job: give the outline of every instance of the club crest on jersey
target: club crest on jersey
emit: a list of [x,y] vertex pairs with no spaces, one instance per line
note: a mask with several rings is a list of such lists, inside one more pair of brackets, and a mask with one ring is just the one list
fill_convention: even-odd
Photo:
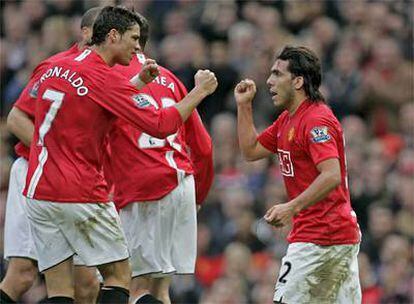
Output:
[[146,95],[138,94],[133,96],[132,97],[132,98],[135,104],[138,108],[143,108],[147,107],[151,105],[150,101],[144,96]]
[[318,143],[323,143],[328,141],[332,138],[331,137],[328,133],[328,127],[324,126],[318,126],[320,127],[315,127],[311,130],[312,140],[313,142]]

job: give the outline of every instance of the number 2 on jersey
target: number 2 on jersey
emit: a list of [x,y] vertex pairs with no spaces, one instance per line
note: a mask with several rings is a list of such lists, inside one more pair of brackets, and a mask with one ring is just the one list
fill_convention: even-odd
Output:
[[[170,146],[179,151],[181,151],[181,145],[174,142],[177,136],[177,133],[173,134],[169,136],[165,139],[160,139],[149,135],[143,132],[138,139],[138,144],[139,148],[144,149],[148,149],[164,147],[168,142]],[[161,99],[162,107],[165,108],[172,106],[176,103],[172,98],[163,97]],[[152,96],[146,94],[142,94],[156,109],[159,109],[159,106],[155,100]]]

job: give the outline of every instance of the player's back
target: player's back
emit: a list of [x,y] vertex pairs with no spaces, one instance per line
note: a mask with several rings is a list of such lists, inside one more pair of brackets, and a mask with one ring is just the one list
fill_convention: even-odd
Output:
[[[115,185],[114,200],[118,207],[124,207],[128,202],[154,200],[159,199],[167,194],[177,186],[177,170],[189,174],[193,173],[191,161],[187,152],[188,148],[185,139],[185,126],[180,127],[177,133],[172,135],[165,139],[153,137],[132,126],[124,121],[118,120],[111,132],[110,137],[111,151],[109,177]],[[159,67],[160,73],[156,79],[141,90],[138,96],[142,107],[153,107],[157,109],[169,107],[180,101],[187,93],[184,86],[170,71],[163,67]],[[135,75],[141,68],[145,59],[144,55],[139,55],[131,61],[130,66],[116,66],[114,69],[128,79]],[[131,180],[136,180],[141,182],[131,184]]]
[[68,202],[102,202],[108,200],[107,186],[102,174],[102,158],[104,147],[104,138],[113,119],[113,115],[93,100],[103,96],[97,92],[105,89],[105,81],[110,69],[96,53],[86,49],[83,53],[52,62],[41,78],[36,105],[36,118],[34,139],[32,143],[28,177],[26,187],[28,197],[42,200]]
[[[16,101],[14,105],[16,107],[27,114],[29,118],[34,122],[35,110],[35,101],[37,96],[37,92],[41,75],[45,72],[47,67],[53,62],[74,54],[79,53],[79,49],[77,44],[74,44],[70,49],[63,51],[45,59],[36,66],[31,75],[28,83]],[[29,158],[29,148],[19,141],[15,147],[15,151],[17,155],[21,156],[27,159]]]

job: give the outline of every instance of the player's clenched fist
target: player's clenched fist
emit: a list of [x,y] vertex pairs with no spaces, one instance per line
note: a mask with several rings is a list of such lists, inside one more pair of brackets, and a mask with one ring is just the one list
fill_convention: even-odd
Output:
[[151,82],[159,75],[159,71],[158,66],[155,60],[151,59],[146,59],[146,60],[139,74],[139,76],[140,80],[146,84],[150,83]]
[[195,87],[197,87],[201,89],[208,95],[212,94],[216,89],[218,85],[217,78],[216,78],[214,73],[208,70],[198,70],[194,78],[195,80]]
[[235,98],[238,105],[246,104],[250,104],[252,101],[256,93],[256,85],[254,81],[250,79],[244,79],[236,85],[234,92]]

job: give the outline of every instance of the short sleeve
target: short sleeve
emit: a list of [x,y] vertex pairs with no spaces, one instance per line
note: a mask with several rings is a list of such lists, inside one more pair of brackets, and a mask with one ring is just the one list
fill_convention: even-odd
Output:
[[280,120],[276,120],[272,125],[267,128],[261,133],[259,135],[257,138],[258,142],[264,147],[270,151],[274,153],[277,153],[277,135],[278,127],[279,123],[277,122]]
[[339,131],[338,126],[332,118],[328,117],[319,116],[317,117],[313,117],[307,121],[305,129],[305,144],[308,151],[314,164],[316,165],[325,160],[332,158],[339,158],[339,155],[337,142],[339,138]]
[[37,94],[39,87],[39,81],[41,76],[45,70],[45,67],[48,65],[42,63],[35,69],[31,76],[28,83],[25,87],[16,101],[14,105],[16,107],[30,116],[34,116],[35,110],[35,102],[37,98]]

